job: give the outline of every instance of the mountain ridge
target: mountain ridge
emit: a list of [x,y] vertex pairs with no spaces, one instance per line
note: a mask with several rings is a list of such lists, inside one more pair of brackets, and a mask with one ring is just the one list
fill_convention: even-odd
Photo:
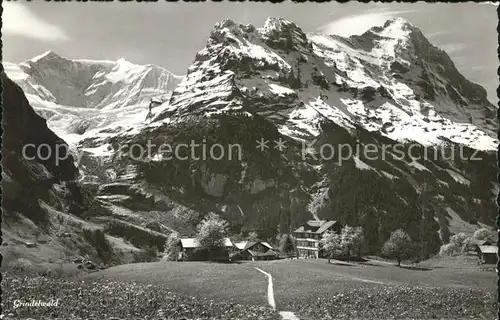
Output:
[[[472,228],[493,223],[496,185],[494,160],[497,141],[494,137],[494,121],[490,121],[491,105],[484,102],[484,92],[457,76],[453,64],[438,65],[449,58],[419,39],[418,28],[401,19],[390,20],[385,26],[372,28],[363,35],[346,38],[304,33],[295,23],[278,18],[269,18],[262,28],[238,24],[228,18],[215,25],[204,48],[198,52],[186,75],[160,99],[146,121],[147,103],[135,104],[106,120],[109,124],[83,130],[79,136],[60,129],[62,137],[74,139],[73,149],[91,154],[80,162],[80,171],[86,178],[79,182],[96,190],[96,201],[104,205],[116,220],[143,226],[151,222],[160,222],[163,230],[182,230],[188,236],[206,212],[217,212],[230,222],[234,234],[257,230],[262,239],[272,239],[278,234],[290,232],[295,226],[312,217],[337,220],[344,224],[359,225],[365,228],[372,252],[376,252],[394,228],[404,227],[415,240],[426,238],[425,255],[432,255],[461,224]],[[157,147],[145,157],[136,157],[131,146],[154,144],[187,145],[192,141],[226,145],[239,143],[243,152],[242,159],[167,159]],[[353,155],[339,166],[339,155],[326,159],[303,155],[303,143],[318,142],[311,148],[318,154],[322,145],[368,148],[369,144],[379,147],[400,145],[406,156],[399,158],[389,151],[386,159],[372,159],[362,154]],[[270,149],[260,152],[254,143],[261,139],[286,142],[286,150]],[[420,155],[438,150],[436,158],[412,158],[411,149]],[[469,157],[476,152],[484,161],[470,161],[459,158],[459,150]],[[430,48],[428,60],[414,48]],[[138,99],[147,101],[153,97],[138,90]],[[423,184],[428,186],[424,202],[420,195]],[[128,114],[134,120],[127,123],[118,118]],[[449,152],[456,158],[446,159],[443,152]],[[72,108],[64,108],[60,111],[70,114]],[[126,62],[120,61],[113,66],[126,66]],[[418,229],[421,222],[426,224],[426,230]],[[103,105],[102,114],[110,111]],[[56,58],[52,52],[45,57]]]
[[[206,47],[197,54],[194,64],[189,68],[186,76],[174,91],[167,109],[155,119],[165,119],[172,115],[177,118],[184,113],[199,112],[220,112],[247,108],[242,106],[258,100],[263,94],[274,94],[273,88],[305,107],[291,108],[296,112],[317,113],[316,118],[333,113],[332,117],[346,125],[354,117],[362,117],[366,128],[374,125],[366,118],[375,117],[384,122],[376,126],[377,131],[390,120],[361,106],[359,99],[344,99],[341,94],[332,93],[329,88],[345,86],[344,90],[371,90],[375,96],[379,89],[386,95],[371,108],[382,109],[397,118],[407,114],[405,122],[392,125],[401,131],[402,138],[392,133],[393,140],[414,138],[406,132],[412,126],[417,126],[428,139],[415,141],[426,144],[426,140],[438,143],[440,135],[447,139],[479,148],[496,149],[495,140],[487,138],[494,135],[494,122],[488,118],[494,114],[493,105],[486,100],[486,90],[479,90],[481,96],[478,101],[487,102],[483,109],[475,102],[466,101],[474,111],[473,116],[461,105],[449,103],[452,99],[446,90],[437,100],[426,97],[428,71],[418,65],[412,71],[411,79],[415,78],[415,73],[422,73],[422,79],[417,83],[397,74],[403,81],[393,81],[394,62],[401,64],[399,53],[391,62],[390,54],[386,58],[365,51],[353,53],[353,57],[343,59],[342,52],[352,52],[356,49],[324,36],[311,35],[307,36],[294,23],[274,18],[267,21],[263,28],[258,29],[250,25],[239,25],[230,20],[225,20],[214,27]],[[208,99],[214,107],[205,111],[196,107],[198,96],[201,101]],[[456,134],[463,131],[475,138],[476,142],[463,141]],[[385,26],[398,24],[401,29],[408,25],[404,19],[392,19]],[[334,101],[321,101],[322,93],[329,89]],[[255,87],[256,76],[250,74],[260,70],[261,74],[260,87]],[[451,127],[448,131],[436,129],[444,122]],[[389,65],[384,69],[379,63],[389,59]],[[410,121],[412,117],[421,116],[417,121]],[[453,86],[449,91],[456,95],[456,90]],[[415,26],[412,33],[421,33]],[[218,92],[210,95],[216,85]],[[317,131],[317,120],[315,126],[309,131]],[[255,95],[251,88],[262,92]],[[364,34],[372,34],[375,27]],[[471,118],[476,119],[474,123],[468,123]],[[237,70],[239,78],[232,74]],[[302,122],[315,120],[304,118]],[[473,84],[472,91],[479,87]],[[302,76],[302,84],[297,76]],[[480,130],[470,124],[480,126]],[[184,112],[187,103],[190,107]],[[382,72],[374,70],[381,67]],[[402,37],[409,38],[404,33]],[[458,71],[451,65],[453,71]],[[422,58],[417,56],[414,60]]]
[[18,64],[4,63],[6,73],[19,84],[38,113],[48,120],[49,127],[60,135],[65,137],[72,146],[85,137],[84,133],[90,131],[88,136],[95,136],[98,132],[109,129],[109,125],[123,126],[123,131],[139,123],[143,123],[148,113],[148,106],[152,98],[161,98],[166,99],[179,81],[181,77],[175,75],[163,68],[152,65],[139,66],[122,59],[116,61],[67,59],[50,50],[43,54]]

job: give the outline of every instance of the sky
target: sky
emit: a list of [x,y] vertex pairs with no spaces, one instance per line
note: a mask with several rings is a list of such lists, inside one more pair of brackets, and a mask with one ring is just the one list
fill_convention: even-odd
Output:
[[293,21],[306,32],[318,32],[346,36],[362,33],[374,25],[381,25],[390,17],[404,17],[418,27],[431,42],[448,53],[460,71],[470,80],[480,84],[488,90],[490,100],[496,104],[496,89],[498,85],[497,26],[496,6],[491,4],[465,3],[388,3],[384,4],[351,2],[347,3],[294,3],[287,1],[279,4],[242,2],[171,3],[167,2],[150,3],[124,2],[52,3],[51,2],[3,2],[3,61],[20,62],[50,50],[64,57],[77,59],[116,60],[123,58],[137,64],[157,64],[178,75],[185,74],[196,53],[205,46],[208,36],[215,23],[227,17],[239,23],[250,23],[257,27],[262,26],[267,17],[274,16]]

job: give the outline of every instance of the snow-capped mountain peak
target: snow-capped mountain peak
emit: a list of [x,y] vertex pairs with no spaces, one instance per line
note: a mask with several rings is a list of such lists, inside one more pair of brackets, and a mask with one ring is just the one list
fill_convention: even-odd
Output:
[[402,18],[389,19],[382,27],[372,28],[363,35],[346,38],[305,33],[293,23],[280,18],[268,18],[262,28],[239,24],[227,19],[217,24],[211,33],[206,47],[199,52],[187,75],[174,91],[169,105],[156,119],[179,119],[197,114],[208,115],[236,111],[265,115],[292,138],[311,138],[320,133],[320,122],[326,119],[350,128],[356,123],[370,130],[381,131],[394,140],[414,140],[423,144],[436,144],[449,140],[483,149],[496,148],[489,114],[494,107],[486,100],[485,90],[465,79],[451,63],[440,66],[440,62],[447,62],[450,58],[443,51],[433,46],[413,24]]
[[[431,44],[417,27],[407,20],[400,18],[389,19],[382,27],[374,27],[361,35],[347,38],[306,33],[294,23],[281,18],[270,17],[260,29],[225,19],[214,26],[206,45],[196,56],[183,80],[160,67],[152,65],[139,66],[122,59],[115,61],[70,60],[50,51],[18,65],[7,64],[6,70],[23,88],[39,113],[49,120],[49,126],[63,135],[78,135],[73,138],[81,141],[83,131],[102,130],[119,132],[143,122],[148,118],[152,121],[181,120],[184,116],[217,114],[236,111],[264,115],[276,124],[280,131],[296,139],[312,138],[320,134],[320,124],[326,119],[348,128],[360,125],[369,130],[379,131],[395,140],[415,140],[423,144],[434,144],[449,140],[483,149],[495,148],[494,130],[496,126],[490,118],[495,108],[486,100],[486,91],[481,87],[465,79],[458,71],[446,53]],[[166,103],[156,104],[150,115],[148,106],[152,98]]]
[[377,35],[381,38],[392,39],[399,39],[404,41],[409,40],[410,34],[415,33],[421,33],[420,29],[415,26],[408,20],[404,18],[400,17],[395,17],[390,19],[389,19],[381,26],[375,26],[366,31],[363,35],[373,34]]
[[274,30],[282,31],[284,29],[282,28],[293,27],[298,28],[295,23],[292,22],[281,17],[268,17],[264,23],[264,25],[262,29],[269,32],[269,31]]
[[[101,60],[69,59],[62,56],[51,50],[47,52],[18,64],[4,63],[5,72],[22,88],[35,111],[48,121],[48,126],[59,135],[63,137],[71,144],[78,142],[86,137],[98,137],[101,130],[119,132],[135,126],[139,123],[143,123],[148,115],[150,101],[154,98],[168,101],[172,91],[182,78],[161,67],[153,65],[137,65],[122,58],[116,61]],[[155,110],[150,110],[154,115]]]
[[45,60],[53,60],[62,59],[62,57],[60,56],[55,52],[51,50],[49,50],[44,53],[40,55],[34,57],[29,60],[29,61],[33,62],[37,62]]
[[413,43],[414,40],[419,41],[426,41],[421,31],[409,21],[403,18],[392,18],[386,21],[383,26],[376,26],[371,28],[359,36],[353,36],[350,38],[363,42],[363,49],[368,51],[378,59],[379,64],[389,65],[396,61],[405,65],[411,64],[411,61],[418,52]]
[[260,33],[268,35],[279,34],[286,31],[299,30],[301,31],[299,27],[294,23],[283,18],[279,17],[270,17],[266,19],[266,20],[263,27],[259,29]]
[[395,17],[389,19],[385,22],[383,27],[384,29],[391,28],[392,30],[396,29],[403,30],[412,30],[419,29],[408,20],[404,18],[400,17]]

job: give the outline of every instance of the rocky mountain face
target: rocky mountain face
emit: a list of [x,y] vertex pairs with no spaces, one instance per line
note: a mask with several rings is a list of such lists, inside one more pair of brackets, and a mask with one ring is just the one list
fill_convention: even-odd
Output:
[[[18,256],[33,262],[50,262],[65,261],[69,258],[80,255],[92,259],[100,259],[99,250],[91,246],[85,238],[85,231],[99,229],[103,226],[89,220],[95,217],[103,217],[109,215],[108,211],[100,202],[95,199],[93,191],[78,181],[80,173],[67,143],[48,128],[46,120],[36,113],[20,87],[7,76],[2,68],[1,72],[3,113],[2,118],[3,132],[2,145],[2,240],[5,247],[2,254],[7,262]],[[116,245],[116,262],[124,257],[118,255],[123,249],[138,250],[132,246],[126,245],[122,239],[108,236],[107,240]]]
[[94,229],[84,224],[89,215],[105,215],[107,210],[95,202],[91,194],[77,182],[79,173],[66,143],[47,127],[46,120],[36,114],[26,98],[21,88],[8,78],[2,69],[1,77],[2,85],[3,129],[2,164],[2,236],[4,265],[16,262],[17,256],[32,262],[49,262],[64,261],[70,256],[78,254],[93,258],[97,256],[96,251],[82,239],[84,228]]
[[[187,235],[206,212],[214,211],[227,218],[234,233],[256,230],[263,239],[273,239],[277,234],[288,232],[310,217],[339,220],[343,224],[360,225],[364,227],[370,252],[377,252],[392,230],[404,227],[418,244],[423,256],[430,256],[454,232],[469,231],[482,225],[492,225],[495,214],[494,198],[498,189],[495,178],[496,125],[493,120],[495,108],[486,98],[486,90],[463,77],[445,52],[433,46],[415,26],[403,19],[391,19],[383,27],[374,27],[362,35],[346,38],[317,34],[306,34],[292,22],[270,17],[262,28],[238,24],[230,20],[219,22],[211,32],[206,46],[196,56],[187,73],[174,88],[164,82],[159,88],[172,94],[158,94],[161,100],[147,123],[136,120],[134,128],[96,131],[78,140],[74,150],[90,153],[79,161],[83,174],[94,179],[81,181],[97,190],[96,199],[110,210],[114,220],[148,229],[153,224],[156,232],[167,233],[176,229]],[[110,103],[107,99],[92,108],[115,110],[126,109],[127,97],[118,104]],[[141,90],[130,101],[142,101]],[[262,149],[256,148],[261,140],[269,142]],[[209,153],[217,147],[216,157]],[[180,151],[173,158],[172,150]]]
[[[431,103],[435,112],[443,117],[459,123],[472,123],[483,129],[487,129],[491,132],[496,132],[496,127],[493,121],[495,117],[495,108],[487,99],[487,94],[484,88],[467,80],[457,69],[447,53],[430,43],[420,30],[404,19],[397,18],[387,21],[383,27],[374,27],[361,36],[352,36],[349,41],[354,47],[367,50],[379,59],[379,63],[387,68],[387,72],[401,83],[405,84],[415,92],[417,98],[423,98]],[[429,110],[423,109],[424,113]]]
[[292,22],[272,18],[260,29],[236,24],[228,19],[216,25],[209,38],[207,46],[197,54],[195,62],[188,70],[187,75],[174,91],[168,107],[157,119],[177,119],[195,114],[214,114],[236,110],[264,115],[274,123],[282,133],[293,138],[310,138],[319,135],[319,125],[323,119],[332,121],[344,127],[353,127],[355,123],[371,131],[387,131],[382,133],[395,141],[413,141],[430,146],[446,139],[484,150],[494,149],[494,140],[489,137],[496,130],[493,124],[494,106],[486,100],[486,90],[469,82],[457,71],[447,54],[430,44],[418,29],[404,19],[391,19],[382,27],[372,28],[364,34],[347,39],[316,34],[307,35]]
[[[78,173],[66,143],[48,128],[45,120],[36,114],[30,106],[20,87],[15,84],[2,72],[3,95],[3,159],[2,163],[3,167],[2,179],[4,216],[22,214],[34,221],[44,225],[48,222],[48,215],[43,206],[53,206],[61,210],[71,209],[75,215],[81,213],[84,204],[79,188],[75,183]],[[60,159],[56,158],[55,149],[59,152]]]

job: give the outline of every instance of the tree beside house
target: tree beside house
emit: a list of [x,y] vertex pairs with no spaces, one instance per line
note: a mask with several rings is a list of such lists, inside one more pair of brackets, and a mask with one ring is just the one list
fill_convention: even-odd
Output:
[[332,257],[341,257],[345,258],[349,261],[352,256],[361,256],[364,242],[364,233],[362,227],[357,227],[345,226],[340,233],[329,231],[323,234],[320,242],[322,249],[328,258],[328,262],[329,264]]
[[283,234],[280,240],[279,249],[281,253],[289,258],[293,258],[295,256],[296,250],[296,243],[294,239],[291,235],[287,234]]

